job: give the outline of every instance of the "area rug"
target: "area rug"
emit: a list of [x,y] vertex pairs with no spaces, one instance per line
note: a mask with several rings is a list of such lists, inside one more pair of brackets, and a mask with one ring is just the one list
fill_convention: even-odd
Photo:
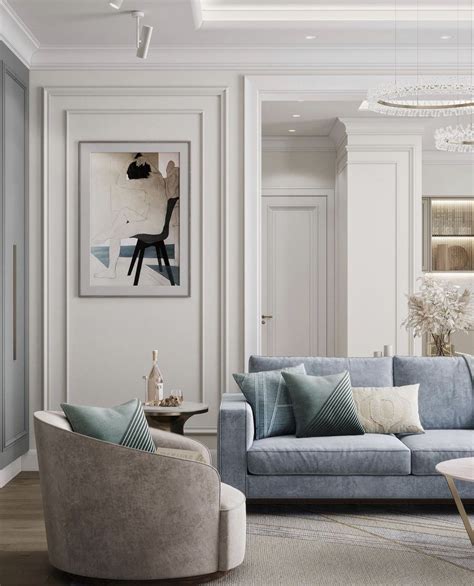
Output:
[[247,560],[239,567],[213,584],[259,586],[354,585],[399,586],[474,585],[474,549],[453,506],[408,505],[404,506],[331,505],[323,506],[305,505],[275,506],[249,505],[248,510]]

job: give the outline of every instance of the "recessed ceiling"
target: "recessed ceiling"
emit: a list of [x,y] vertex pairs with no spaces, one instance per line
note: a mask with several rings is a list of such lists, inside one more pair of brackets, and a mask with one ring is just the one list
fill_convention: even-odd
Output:
[[[337,118],[374,118],[383,121],[386,117],[365,111],[359,111],[360,101],[263,101],[262,106],[262,136],[267,137],[292,137],[293,141],[296,137],[328,137]],[[422,125],[424,129],[423,146],[424,150],[435,150],[434,133],[435,129],[447,125],[446,119],[432,119],[412,118],[413,125],[418,127]],[[453,123],[466,123],[465,117],[461,117]],[[445,153],[446,157],[453,156],[453,163],[456,159],[456,153]],[[301,114],[300,118],[293,118],[293,114]],[[288,129],[295,129],[295,133],[289,133]]]
[[[8,0],[11,7],[39,41],[41,46],[128,46],[134,44],[134,27],[128,11],[136,9],[145,10],[145,22],[155,27],[153,46],[281,46],[297,47],[393,45],[394,39],[394,0],[367,0],[360,2],[353,0],[300,0],[293,2],[278,0],[201,0],[124,0],[121,12],[111,9],[106,0]],[[425,16],[435,15],[437,21],[423,22],[423,44],[448,46],[457,43],[456,26],[453,16],[453,1],[439,0],[420,0],[420,7],[437,9],[424,12]],[[416,15],[411,9],[404,17],[403,6],[413,8],[413,1],[398,0],[400,18],[409,20],[399,25],[399,44],[414,44],[417,29],[412,22]],[[466,45],[470,37],[470,19],[462,12],[459,41]],[[439,38],[444,35],[452,37],[444,42]],[[466,4],[460,0],[461,7]]]

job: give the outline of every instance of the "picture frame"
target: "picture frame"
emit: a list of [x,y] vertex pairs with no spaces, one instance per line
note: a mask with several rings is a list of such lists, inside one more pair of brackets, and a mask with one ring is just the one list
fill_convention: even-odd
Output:
[[186,141],[100,142],[81,141],[79,145],[79,296],[85,297],[190,297],[190,143]]

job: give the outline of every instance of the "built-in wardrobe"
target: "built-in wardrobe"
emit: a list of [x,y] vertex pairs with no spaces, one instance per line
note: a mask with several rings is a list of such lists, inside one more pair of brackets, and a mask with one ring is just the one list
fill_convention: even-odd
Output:
[[1,269],[0,306],[0,471],[28,450],[29,429],[27,362],[27,245],[28,237],[27,228],[28,112],[28,70],[22,63],[4,44],[0,42],[0,66],[1,70],[0,89],[0,258]]

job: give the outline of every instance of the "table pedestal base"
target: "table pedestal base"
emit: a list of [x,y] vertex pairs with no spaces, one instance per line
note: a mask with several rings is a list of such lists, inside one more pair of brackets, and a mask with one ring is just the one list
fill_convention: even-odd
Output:
[[460,497],[453,478],[445,474],[445,477],[459,513],[463,522],[465,528],[470,540],[472,545],[474,545],[474,531],[471,525],[470,521]]
[[186,422],[193,414],[189,414],[163,415],[165,416],[157,415],[152,415],[146,414],[146,418],[150,426],[151,427],[170,432],[178,434],[184,435],[184,426]]

